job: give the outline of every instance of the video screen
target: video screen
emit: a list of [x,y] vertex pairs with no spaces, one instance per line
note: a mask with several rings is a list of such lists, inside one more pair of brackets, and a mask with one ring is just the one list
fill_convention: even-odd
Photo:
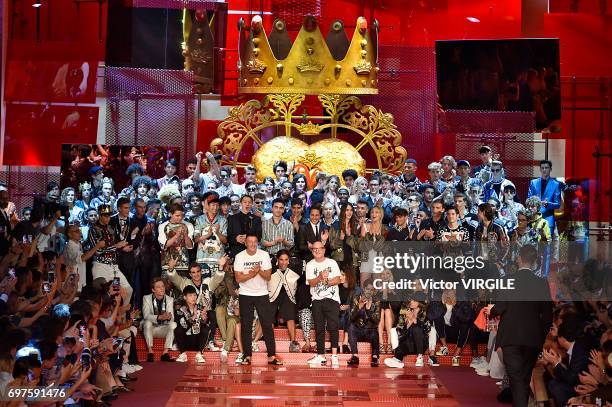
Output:
[[109,178],[113,180],[113,190],[118,193],[132,184],[132,179],[135,175],[128,174],[128,168],[133,164],[138,164],[142,167],[144,174],[154,180],[163,178],[167,175],[166,164],[170,159],[174,165],[177,177],[179,176],[180,166],[180,149],[176,147],[119,145],[62,144],[62,151],[60,188],[72,187],[78,190],[78,186],[85,181],[92,183],[95,178]]
[[547,129],[552,132],[559,132],[561,128],[560,63],[558,39],[510,39],[508,40],[468,40],[436,41],[436,68],[439,103],[444,110],[511,111],[534,112],[536,130]]

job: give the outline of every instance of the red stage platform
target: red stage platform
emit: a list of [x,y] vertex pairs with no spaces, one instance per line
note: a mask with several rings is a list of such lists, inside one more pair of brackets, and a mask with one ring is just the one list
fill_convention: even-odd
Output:
[[250,406],[325,405],[362,407],[379,405],[392,406],[459,406],[457,402],[442,383],[437,380],[428,367],[418,368],[390,369],[385,367],[373,368],[368,367],[354,368],[343,366],[339,368],[325,367],[292,366],[270,367],[256,360],[255,364],[250,367],[221,365],[214,363],[207,363],[203,365],[190,365],[183,376],[176,385],[172,394],[166,405],[176,407],[201,405]]

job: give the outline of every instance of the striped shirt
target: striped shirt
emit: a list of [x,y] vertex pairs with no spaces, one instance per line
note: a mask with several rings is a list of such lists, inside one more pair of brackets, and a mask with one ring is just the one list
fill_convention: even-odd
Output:
[[282,243],[278,243],[272,246],[263,248],[270,254],[275,254],[282,249],[290,249],[294,244],[294,235],[292,223],[286,219],[282,218],[278,224],[275,224],[273,218],[262,221],[262,247],[264,242],[270,242],[275,240],[279,236],[281,236],[287,240],[288,244],[287,246]]

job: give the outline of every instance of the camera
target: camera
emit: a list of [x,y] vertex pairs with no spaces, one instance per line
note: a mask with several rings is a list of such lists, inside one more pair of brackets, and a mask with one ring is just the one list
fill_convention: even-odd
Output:
[[44,293],[50,293],[51,289],[51,284],[47,281],[45,282],[43,282],[42,289]]
[[119,290],[120,286],[120,278],[118,277],[114,277],[112,281],[112,288],[115,290]]

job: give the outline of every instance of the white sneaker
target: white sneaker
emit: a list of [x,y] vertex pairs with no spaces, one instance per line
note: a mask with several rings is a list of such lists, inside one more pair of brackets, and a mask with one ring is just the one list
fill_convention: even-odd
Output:
[[438,356],[447,356],[449,353],[447,346],[441,346],[439,350],[437,351],[435,355]]
[[205,359],[201,352],[197,352],[195,358],[196,363],[201,364],[205,363]]
[[228,351],[223,348],[221,351],[220,358],[222,363],[227,363],[228,357]]
[[214,352],[215,351],[219,351],[220,349],[215,345],[216,344],[212,341],[208,343],[207,349]]
[[475,371],[478,375],[483,376],[489,376],[489,370],[488,365],[487,365],[475,369]]
[[320,355],[318,354],[313,357],[314,358],[309,359],[307,363],[311,365],[324,365],[328,362],[327,361],[324,355]]
[[135,372],[133,368],[129,364],[125,363],[123,363],[122,368],[121,370],[125,373],[127,374],[131,374]]
[[418,354],[416,359],[415,366],[416,367],[423,367],[424,365],[424,361],[423,356],[422,354]]
[[178,351],[179,350],[176,344],[173,344],[172,348],[170,349],[174,351]]
[[486,361],[484,357],[474,357],[476,358],[472,358],[472,360],[470,364],[470,367],[475,368],[484,364]]
[[456,355],[452,357],[452,363],[451,363],[453,367],[459,367],[460,365],[460,356],[458,355]]
[[176,362],[178,362],[183,363],[188,361],[188,358],[186,352],[183,352],[177,357]]
[[241,364],[243,360],[244,356],[243,353],[239,353],[236,358],[235,360],[235,364]]
[[384,360],[384,364],[388,367],[395,368],[402,368],[404,367],[404,363],[396,358],[394,357],[392,358],[387,358]]
[[339,358],[337,354],[333,355],[332,354],[331,359],[332,367],[339,367]]
[[143,367],[137,364],[132,364],[130,365],[134,371],[135,372],[139,371],[143,369]]
[[252,351],[255,352],[259,352],[259,347],[257,343],[258,342],[252,342]]

